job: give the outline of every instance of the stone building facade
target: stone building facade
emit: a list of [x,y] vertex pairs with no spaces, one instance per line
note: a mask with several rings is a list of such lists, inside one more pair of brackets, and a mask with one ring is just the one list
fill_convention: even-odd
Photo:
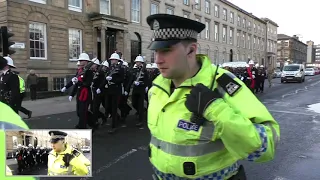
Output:
[[307,61],[307,49],[308,45],[300,41],[298,36],[291,36],[293,37],[283,34],[278,34],[278,47],[277,45],[278,51],[278,63],[280,64],[280,68],[281,67],[287,63],[301,63],[305,64]]
[[7,26],[11,32],[15,34],[12,40],[19,43],[25,43],[25,49],[16,49],[16,53],[12,57],[22,77],[26,76],[30,69],[34,69],[40,78],[39,91],[59,91],[75,72],[77,56],[82,52],[86,52],[92,57],[97,57],[101,60],[105,60],[115,51],[121,51],[125,60],[131,63],[139,53],[149,62],[154,62],[154,53],[146,48],[151,40],[152,32],[145,20],[148,15],[156,13],[165,13],[179,15],[202,22],[208,26],[199,36],[199,44],[198,53],[207,54],[215,64],[231,61],[247,61],[251,59],[260,64],[267,65],[266,59],[270,59],[269,64],[275,65],[272,52],[276,52],[276,35],[278,25],[267,18],[261,19],[233,4],[225,0],[68,0],[6,0],[0,0],[0,26]]

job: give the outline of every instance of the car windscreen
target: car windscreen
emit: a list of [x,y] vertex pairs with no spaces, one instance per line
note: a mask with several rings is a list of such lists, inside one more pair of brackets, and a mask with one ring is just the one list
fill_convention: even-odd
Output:
[[299,71],[299,67],[301,66],[285,66],[283,70],[284,71]]
[[313,71],[315,69],[311,68],[306,68],[306,71]]

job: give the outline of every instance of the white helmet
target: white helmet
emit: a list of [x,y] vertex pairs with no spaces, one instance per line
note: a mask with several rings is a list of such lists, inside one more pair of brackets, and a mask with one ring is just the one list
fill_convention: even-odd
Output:
[[127,67],[128,67],[128,63],[125,61],[123,61],[123,65]]
[[81,53],[79,56],[78,61],[90,61],[89,55],[86,53]]
[[30,144],[28,146],[30,147],[34,147]]
[[9,57],[9,56],[5,56],[7,57],[3,57],[7,60],[7,64],[10,66],[14,68],[16,68],[16,66],[14,66],[12,58]]
[[135,62],[142,62],[143,64],[144,60],[143,57],[139,55],[139,56],[136,57]]
[[152,67],[152,65],[151,64],[147,64],[146,67],[147,69],[151,69]]
[[260,65],[261,68],[265,67],[263,66],[265,65]]
[[20,148],[23,146],[20,144],[18,144],[17,147]]
[[110,57],[109,59],[112,60],[112,59],[117,60],[121,60],[118,54],[117,53],[113,53]]
[[259,66],[258,62],[256,65],[255,63],[255,67],[259,67]]
[[254,61],[252,60],[250,60],[249,63],[249,65],[254,65]]
[[107,60],[103,62],[102,65],[108,67],[109,67],[109,64]]
[[152,66],[152,68],[158,68],[157,64],[155,63],[153,63]]
[[97,65],[100,65],[100,63],[99,59],[95,58],[91,60],[93,61],[92,62]]

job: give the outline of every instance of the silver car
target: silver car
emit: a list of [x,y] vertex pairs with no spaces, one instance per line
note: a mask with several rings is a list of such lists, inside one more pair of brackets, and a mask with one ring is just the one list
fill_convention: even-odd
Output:
[[315,74],[315,69],[313,68],[306,68],[305,71],[305,75],[308,76],[314,76]]

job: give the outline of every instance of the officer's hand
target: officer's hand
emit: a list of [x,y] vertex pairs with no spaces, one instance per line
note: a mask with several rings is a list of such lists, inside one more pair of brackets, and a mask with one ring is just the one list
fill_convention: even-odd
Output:
[[78,78],[76,77],[72,78],[73,85],[74,83],[75,85],[78,81]]
[[61,90],[61,92],[65,92],[66,91],[66,87],[63,87]]
[[70,154],[69,155],[68,153],[64,155],[63,160],[65,164],[66,168],[67,167],[70,165],[70,161],[74,158],[74,155]]
[[221,96],[217,90],[216,88],[214,91],[213,91],[208,88],[202,84],[198,84],[191,90],[190,94],[187,95],[187,99],[186,100],[185,105],[189,111],[202,116],[208,106],[218,98],[221,98]]
[[96,91],[97,94],[100,94],[101,92],[102,91],[98,88]]
[[68,98],[70,102],[72,101],[73,97],[72,96],[68,96],[70,97]]
[[124,95],[127,96],[128,94],[127,90],[126,92],[125,90]]
[[134,83],[137,87],[140,83],[138,81],[135,81]]
[[106,79],[108,81],[112,80],[112,77],[111,76],[107,76]]
[[146,87],[145,90],[146,94],[148,91],[148,87]]

